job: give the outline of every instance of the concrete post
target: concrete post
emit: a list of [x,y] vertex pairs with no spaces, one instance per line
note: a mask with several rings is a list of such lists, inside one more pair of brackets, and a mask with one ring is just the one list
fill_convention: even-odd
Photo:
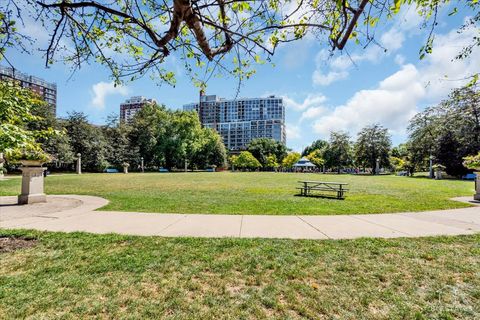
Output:
[[44,193],[44,171],[47,169],[43,167],[21,167],[20,169],[22,172],[22,188],[21,193],[18,197],[18,204],[26,204],[39,203],[46,202],[46,196]]
[[126,174],[128,173],[128,169],[129,165],[128,164],[124,164],[123,167],[123,173]]
[[3,153],[0,152],[0,178],[1,180],[4,176],[3,170],[4,166],[4,163],[5,161],[3,157]]
[[433,179],[434,177],[433,162],[433,157],[434,156],[430,155],[429,160],[429,177]]
[[81,153],[77,153],[77,157],[76,172],[78,174],[82,174],[81,165]]
[[480,201],[480,172],[476,172],[475,186],[476,194],[474,196],[474,200]]

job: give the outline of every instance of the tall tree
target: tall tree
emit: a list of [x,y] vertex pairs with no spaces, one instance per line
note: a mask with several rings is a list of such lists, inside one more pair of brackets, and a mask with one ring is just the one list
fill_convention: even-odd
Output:
[[253,140],[247,145],[247,150],[261,163],[262,167],[266,167],[267,161],[268,156],[274,155],[277,161],[282,161],[287,154],[287,148],[284,144],[273,139],[267,138],[258,138]]
[[435,152],[437,145],[437,140],[442,130],[444,130],[447,125],[446,121],[447,117],[447,112],[444,104],[439,104],[441,105],[426,108],[423,112],[417,113],[410,121],[408,128],[409,135],[408,150],[411,155],[412,161],[417,167],[422,167]]
[[473,154],[479,150],[480,150],[480,84],[470,86],[469,85],[456,89],[450,94],[449,99],[445,101],[448,109],[448,113],[449,117],[448,122],[453,123],[456,133],[456,137],[460,144],[460,148],[459,152],[465,155]]
[[106,125],[102,127],[103,134],[107,142],[105,156],[107,162],[111,165],[121,170],[123,163],[128,163],[133,170],[138,169],[140,165],[139,147],[131,143],[129,138],[132,128],[126,123],[119,121],[118,115],[110,115],[107,119]]
[[96,126],[89,123],[85,114],[80,112],[72,112],[67,116],[65,128],[71,140],[71,147],[76,156],[80,152],[82,159],[82,169],[89,171],[103,171],[109,164],[106,159],[107,147],[107,142],[100,127]]
[[319,139],[315,141],[310,145],[305,148],[302,153],[302,156],[307,156],[316,150],[325,151],[328,147],[328,142],[324,140]]
[[376,164],[378,159],[380,167],[390,167],[389,157],[391,146],[391,137],[387,129],[378,124],[373,124],[362,129],[358,134],[357,140],[354,147],[356,160],[358,165],[372,168],[372,174],[375,173]]
[[342,131],[330,133],[329,146],[324,154],[324,158],[326,166],[330,168],[334,168],[339,171],[341,168],[351,166],[353,163],[352,146],[349,134]]
[[139,155],[143,157],[146,165],[154,167],[163,166],[167,168],[184,168],[185,164],[191,168],[195,167],[204,168],[207,166],[214,166],[223,167],[225,163],[226,153],[225,147],[221,138],[217,133],[210,129],[201,128],[201,126],[198,116],[195,112],[175,111],[166,110],[165,106],[149,105],[143,108],[135,116],[132,123],[132,129],[130,134],[131,144],[139,147]]
[[478,85],[468,85],[464,87],[453,90],[449,97],[436,106],[428,108],[414,117],[411,121],[409,127],[409,150],[412,155],[412,160],[418,167],[424,166],[430,155],[436,156],[434,161],[445,166],[447,173],[458,176],[464,173],[465,169],[461,166],[462,158],[469,155],[474,154],[480,149],[480,86]]
[[198,168],[203,169],[212,166],[223,168],[226,166],[227,156],[227,152],[225,146],[221,137],[215,130],[208,128],[203,128],[199,137],[200,141],[200,146],[195,153],[192,158],[192,164]]
[[461,145],[452,131],[444,131],[438,139],[438,147],[435,153],[435,159],[437,163],[443,165],[447,174],[454,176],[461,176],[467,173],[468,169],[463,166],[463,153],[459,150],[461,149]]
[[180,168],[184,166],[185,162],[191,163],[194,156],[202,146],[201,135],[202,128],[198,116],[195,112],[175,111],[174,112],[168,111],[170,121],[167,124],[167,134],[163,139],[158,140],[160,149],[158,150],[164,154],[165,164],[167,168],[175,167]]
[[145,167],[157,167],[165,165],[165,157],[159,145],[160,141],[167,136],[168,128],[169,116],[165,107],[153,104],[151,105],[147,105],[138,112],[136,113],[132,123],[132,129],[129,135],[129,137],[131,144],[137,146],[139,150],[139,155],[144,158]]

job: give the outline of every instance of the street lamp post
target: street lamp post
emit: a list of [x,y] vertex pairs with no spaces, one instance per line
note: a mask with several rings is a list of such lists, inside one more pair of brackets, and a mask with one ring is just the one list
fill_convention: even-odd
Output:
[[376,161],[376,166],[375,171],[377,175],[380,173],[380,158],[377,158]]
[[144,157],[141,157],[141,172],[144,173]]

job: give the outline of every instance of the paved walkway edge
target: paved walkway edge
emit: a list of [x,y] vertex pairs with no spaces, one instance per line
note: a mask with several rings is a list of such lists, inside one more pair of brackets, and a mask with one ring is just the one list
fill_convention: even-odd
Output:
[[[0,197],[0,225],[2,229],[32,229],[46,231],[74,232],[79,231],[101,234],[112,233],[131,235],[177,237],[213,237],[258,238],[317,239],[350,239],[364,237],[386,238],[473,234],[480,232],[480,206],[469,197],[455,198],[454,200],[472,203],[473,207],[457,209],[407,213],[314,216],[295,215],[291,216],[251,215],[168,214],[129,212],[94,211],[106,205],[108,201],[100,197],[71,195],[54,195],[48,199],[58,198],[73,199],[83,202],[79,206],[58,212],[38,214],[33,213],[27,217],[15,217],[14,213],[18,206],[7,204],[11,197]],[[2,210],[6,218],[2,219]]]

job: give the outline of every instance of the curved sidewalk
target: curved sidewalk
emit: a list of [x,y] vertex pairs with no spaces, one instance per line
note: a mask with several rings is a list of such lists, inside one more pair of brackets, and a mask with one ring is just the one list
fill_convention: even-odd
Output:
[[[109,203],[105,199],[97,197],[70,195],[48,196],[48,203],[22,206],[15,205],[16,197],[0,197],[0,228],[11,229],[29,229],[70,232],[80,231],[103,234],[112,233],[131,235],[176,237],[177,236],[206,237],[273,238],[306,239],[349,239],[363,237],[373,237],[384,238],[471,234],[480,232],[480,207],[410,213],[315,216],[229,215],[138,213],[136,212],[93,211]],[[468,201],[469,197],[455,199],[459,201]]]

